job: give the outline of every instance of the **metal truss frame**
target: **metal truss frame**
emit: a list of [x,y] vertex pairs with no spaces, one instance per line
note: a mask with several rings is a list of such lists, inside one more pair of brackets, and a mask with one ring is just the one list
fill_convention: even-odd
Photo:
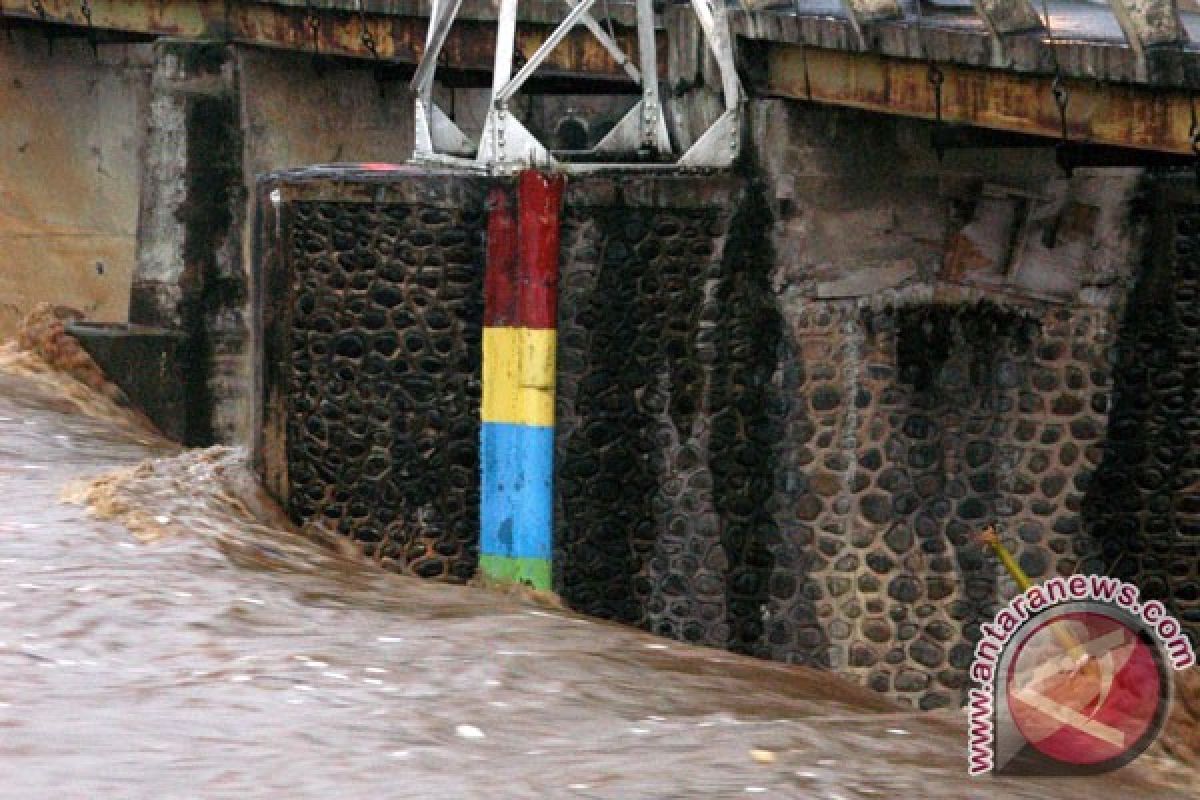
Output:
[[[687,151],[675,157],[660,99],[653,0],[636,0],[638,57],[636,66],[590,11],[597,0],[562,0],[568,8],[562,22],[513,75],[513,62],[518,0],[500,0],[490,102],[479,143],[473,143],[433,101],[433,85],[439,56],[462,0],[433,0],[425,49],[410,85],[415,95],[416,135],[413,162],[472,168],[495,173],[510,173],[530,166],[551,167],[571,172],[654,167],[725,168],[732,164],[739,150],[742,89],[735,70],[733,45],[722,0],[689,0],[721,76],[724,111]],[[575,26],[583,24],[642,91],[639,100],[592,150],[570,152],[570,160],[562,160],[540,142],[509,109],[511,100]]]

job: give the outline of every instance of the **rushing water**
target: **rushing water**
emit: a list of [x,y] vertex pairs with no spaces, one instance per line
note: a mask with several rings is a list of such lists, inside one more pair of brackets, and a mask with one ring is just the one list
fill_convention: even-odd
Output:
[[80,414],[76,403],[51,394],[55,383],[0,374],[0,796],[6,798],[719,798],[755,794],[788,798],[1182,796],[1183,790],[1150,786],[1143,767],[1098,781],[978,781],[965,778],[963,715],[906,712],[828,675],[686,646],[541,607],[516,597],[398,577],[291,532],[250,480],[237,450],[180,452],[124,423]]

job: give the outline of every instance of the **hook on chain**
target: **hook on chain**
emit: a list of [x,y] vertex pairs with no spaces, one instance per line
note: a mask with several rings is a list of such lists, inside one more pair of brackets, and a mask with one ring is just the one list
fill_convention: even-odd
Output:
[[321,23],[320,16],[310,0],[306,0],[305,5],[306,10],[304,23],[311,35],[313,52],[312,63],[315,74],[319,77],[324,76],[324,64],[322,60],[320,49],[320,31]]
[[935,116],[935,127],[931,135],[931,143],[939,162],[943,161],[945,149],[941,140],[937,134],[937,128],[942,124],[943,112],[942,107],[943,103],[942,94],[945,76],[941,68],[935,62],[930,61],[927,75],[927,79],[933,91]]
[[47,12],[42,0],[33,0],[32,7],[37,14],[44,27],[44,33],[47,43],[48,54],[53,55],[54,36],[47,24]]
[[95,29],[93,23],[93,15],[90,3],[86,0],[81,0],[81,13],[87,25],[87,40],[95,60],[99,60],[98,41]]
[[1067,157],[1067,149],[1069,145],[1069,133],[1067,117],[1067,111],[1070,99],[1069,91],[1062,79],[1061,72],[1057,70],[1051,88],[1051,92],[1060,117],[1060,140],[1056,148],[1059,155],[1058,160],[1068,179],[1074,174],[1071,159]]
[[369,28],[365,11],[361,2],[358,5],[361,28],[360,41],[373,59],[378,60],[380,59],[377,42]]
[[375,67],[374,71],[380,98],[386,98],[386,91],[384,81],[385,77],[377,42],[369,27],[365,10],[362,0],[358,0],[356,4],[358,9],[361,28],[360,41],[375,62]]
[[1056,75],[1052,84],[1051,89],[1055,104],[1059,112],[1061,128],[1061,139],[1065,142],[1068,138],[1067,110],[1070,98],[1069,91],[1062,80],[1061,75]]

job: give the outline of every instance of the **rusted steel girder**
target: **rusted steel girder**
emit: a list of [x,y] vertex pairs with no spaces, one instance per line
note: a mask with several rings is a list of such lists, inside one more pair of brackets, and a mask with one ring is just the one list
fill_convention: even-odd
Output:
[[[363,36],[363,18],[350,11],[325,7],[217,0],[157,0],[140,4],[115,0],[90,0],[92,24],[96,29],[183,38],[226,40],[253,45],[338,56],[417,64],[425,45],[427,19],[423,16],[369,13],[365,17],[369,38]],[[543,70],[546,74],[628,82],[627,74],[587,30],[577,28],[547,57]],[[492,67],[496,24],[486,19],[465,19],[452,31],[441,53],[442,64],[449,69],[490,71]],[[80,1],[44,0],[39,4],[25,0],[2,0],[0,14],[17,19],[87,28]],[[518,21],[516,46],[522,54],[533,54],[554,28],[553,23]],[[626,52],[636,52],[636,34],[632,29],[616,27],[616,39]],[[660,68],[665,71],[665,55],[661,55]],[[561,5],[564,14],[570,7]]]
[[[937,118],[938,93],[927,62],[860,53],[773,43],[767,50],[766,93],[792,98],[930,120]],[[1072,78],[1062,80],[1067,91],[1066,122],[1067,137],[1074,141],[1192,155],[1192,105],[1188,92],[1130,84],[1115,84]],[[1062,135],[1062,117],[1053,93],[1053,76],[1010,72],[939,62],[943,80],[940,91],[941,119],[947,122],[1056,138]]]
[[[225,3],[221,0],[183,0],[179,2],[156,0],[149,2],[108,2],[89,2],[93,26],[98,29],[190,38],[220,38],[224,32]],[[39,3],[22,0],[3,0],[0,11],[5,16],[41,22],[84,27],[88,25],[81,3],[62,0],[43,0]]]

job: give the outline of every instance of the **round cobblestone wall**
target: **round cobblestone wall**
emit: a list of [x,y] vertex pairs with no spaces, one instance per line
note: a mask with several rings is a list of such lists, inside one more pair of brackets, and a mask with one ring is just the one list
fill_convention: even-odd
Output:
[[299,199],[284,206],[289,283],[286,313],[289,319],[286,404],[287,508],[296,521],[336,531],[359,542],[365,554],[393,567],[425,577],[458,580],[470,579],[477,562],[479,526],[479,379],[483,211],[479,188],[471,183],[435,175],[407,181],[410,196],[386,202],[364,201],[353,188],[326,190],[329,199]]
[[1115,348],[1115,400],[1103,450],[1103,461],[1087,493],[1084,508],[1087,532],[1099,551],[1080,567],[1085,571],[1103,571],[1137,583],[1146,599],[1159,599],[1181,620],[1193,643],[1200,643],[1200,212],[1195,205],[1178,205],[1166,213],[1142,276],[1131,297]]

